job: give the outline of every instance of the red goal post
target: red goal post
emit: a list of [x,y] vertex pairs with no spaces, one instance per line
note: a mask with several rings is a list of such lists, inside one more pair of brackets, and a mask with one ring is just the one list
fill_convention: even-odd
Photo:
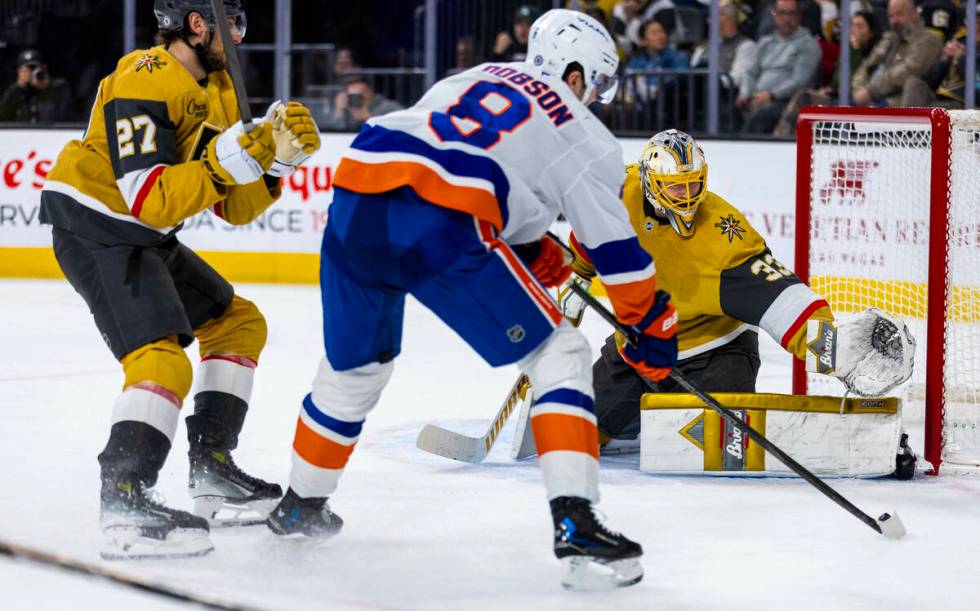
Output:
[[[924,455],[937,474],[942,463],[980,467],[980,232],[980,112],[924,108],[805,107],[798,116],[795,273],[827,299],[836,315],[849,315],[869,307],[877,307],[906,320],[918,340],[914,378],[898,392],[911,414],[922,413],[924,428]],[[828,394],[827,382],[805,372],[802,362],[794,362],[793,393],[805,394],[808,390]]]

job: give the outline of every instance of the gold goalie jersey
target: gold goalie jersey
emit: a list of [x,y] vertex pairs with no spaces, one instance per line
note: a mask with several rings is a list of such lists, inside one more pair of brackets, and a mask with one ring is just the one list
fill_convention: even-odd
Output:
[[[658,288],[668,291],[680,317],[678,333],[680,359],[689,358],[728,343],[747,330],[762,329],[801,360],[806,354],[806,323],[809,319],[832,320],[833,316],[826,302],[774,258],[761,236],[750,226],[740,211],[710,191],[698,210],[693,237],[681,238],[664,219],[659,219],[644,195],[636,164],[628,165],[622,199],[641,244],[653,257],[656,265]],[[575,271],[586,278],[595,277],[595,270],[576,248]]]
[[184,220],[208,208],[232,224],[249,223],[281,195],[278,179],[260,180],[247,185],[226,187],[213,182],[200,159],[210,139],[239,120],[236,99],[231,79],[225,71],[210,73],[206,81],[198,82],[164,47],[155,47],[149,50],[137,50],[121,58],[114,72],[102,80],[84,137],[67,143],[49,173],[42,192],[41,221],[104,243],[156,244],[170,236]]

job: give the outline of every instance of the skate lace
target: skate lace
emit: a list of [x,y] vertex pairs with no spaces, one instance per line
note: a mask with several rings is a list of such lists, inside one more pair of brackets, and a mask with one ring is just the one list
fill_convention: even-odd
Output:
[[600,510],[590,507],[590,511],[597,530],[607,536],[612,537],[620,537],[621,533],[608,529],[604,524],[607,518],[606,514]]
[[249,484],[255,486],[263,485],[265,482],[258,478],[250,475],[238,467],[230,453],[225,452],[225,463],[227,467],[233,471],[236,475],[238,477]]

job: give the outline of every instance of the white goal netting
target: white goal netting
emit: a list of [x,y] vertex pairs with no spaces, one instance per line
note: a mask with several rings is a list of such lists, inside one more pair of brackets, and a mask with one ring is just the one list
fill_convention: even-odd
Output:
[[[872,306],[904,319],[917,339],[916,362],[912,379],[895,393],[904,399],[906,419],[924,421],[928,438],[931,428],[941,428],[943,464],[980,466],[980,112],[950,112],[951,142],[935,137],[931,123],[894,117],[870,119],[851,116],[813,122],[810,164],[809,282],[841,319]],[[930,227],[930,198],[940,193],[948,215],[948,230],[939,243],[946,258],[945,278],[929,278]],[[925,370],[943,366],[943,392],[938,414],[926,410]],[[928,351],[927,320],[930,315],[942,316],[946,335],[938,359],[936,350]],[[809,374],[806,387],[810,394],[840,394],[843,388],[836,380]],[[930,282],[949,282],[943,311],[930,313],[927,298]],[[949,178],[932,183],[930,174],[934,146],[949,158]]]

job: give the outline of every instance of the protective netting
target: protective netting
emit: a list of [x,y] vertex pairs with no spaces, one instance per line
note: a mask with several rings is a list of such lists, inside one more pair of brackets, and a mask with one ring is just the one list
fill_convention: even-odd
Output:
[[[812,124],[809,273],[812,289],[824,296],[841,319],[873,306],[905,320],[917,341],[913,378],[894,393],[904,399],[905,419],[922,421],[925,411],[925,368],[939,365],[926,362],[926,345],[932,133],[929,123],[909,123],[896,118],[894,124],[856,120],[817,121]],[[943,463],[980,465],[980,118],[973,112],[952,113],[952,139],[949,183],[938,188],[949,189],[948,273],[949,289],[946,307],[945,384],[943,427]],[[807,384],[810,394],[842,394],[843,386],[833,378],[809,374]]]

